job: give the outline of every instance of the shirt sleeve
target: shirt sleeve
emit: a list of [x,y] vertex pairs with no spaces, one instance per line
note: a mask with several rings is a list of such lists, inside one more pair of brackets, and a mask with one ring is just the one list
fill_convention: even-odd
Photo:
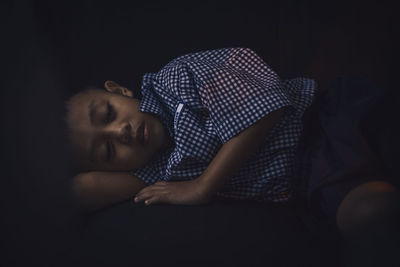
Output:
[[167,167],[167,163],[170,155],[172,151],[172,148],[168,148],[166,151],[157,155],[149,162],[144,166],[135,170],[132,170],[130,173],[143,181],[148,185],[150,185],[158,181],[160,181],[165,180],[165,176]]
[[247,48],[230,48],[218,50],[209,51],[205,54],[191,55],[185,58],[181,58],[192,73],[203,105],[207,109],[215,131],[223,143],[224,143],[262,118],[271,112],[291,104],[278,76],[255,52]]

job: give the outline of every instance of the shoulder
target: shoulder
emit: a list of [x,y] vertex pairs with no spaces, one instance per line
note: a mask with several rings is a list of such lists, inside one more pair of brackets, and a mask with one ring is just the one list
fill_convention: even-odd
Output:
[[235,57],[241,54],[254,55],[256,54],[252,49],[244,47],[232,47],[228,48],[224,48],[209,50],[204,50],[198,51],[191,53],[185,54],[174,59],[167,65],[180,64],[185,62],[198,61],[202,61],[223,62]]
[[249,48],[243,47],[236,47],[232,48],[225,48],[210,50],[204,50],[186,54],[178,57],[172,60],[159,71],[158,78],[164,77],[177,77],[178,75],[188,71],[195,74],[201,72],[212,70],[217,68],[229,66],[233,67],[246,65],[246,63],[250,63],[250,65],[258,64],[262,62],[261,58],[257,55],[255,51]]

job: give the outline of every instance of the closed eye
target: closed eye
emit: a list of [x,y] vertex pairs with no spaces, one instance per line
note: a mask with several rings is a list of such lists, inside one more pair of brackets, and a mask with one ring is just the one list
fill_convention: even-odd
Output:
[[110,103],[111,102],[107,101],[107,107],[105,117],[105,123],[109,123],[113,121],[115,119],[116,115],[116,113],[113,107]]
[[112,160],[115,153],[114,152],[114,147],[112,143],[112,141],[107,141],[106,144],[106,159],[107,161],[111,161]]

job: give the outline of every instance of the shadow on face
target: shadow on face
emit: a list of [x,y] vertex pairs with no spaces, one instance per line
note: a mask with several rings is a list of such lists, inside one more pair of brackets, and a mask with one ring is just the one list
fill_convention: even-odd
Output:
[[72,148],[78,164],[83,170],[112,171],[129,171],[144,165],[160,151],[166,144],[168,139],[168,135],[160,120],[156,116],[152,114],[139,111],[140,101],[134,97],[131,91],[113,82],[107,81],[105,85],[106,90],[93,89],[81,92],[71,98],[67,104],[67,120]]

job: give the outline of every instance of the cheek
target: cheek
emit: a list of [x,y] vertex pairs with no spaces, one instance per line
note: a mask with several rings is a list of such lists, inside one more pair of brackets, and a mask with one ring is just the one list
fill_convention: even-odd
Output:
[[148,160],[148,156],[146,152],[142,148],[138,147],[137,148],[124,145],[119,145],[117,154],[117,158],[115,159],[119,164],[124,166],[124,167],[133,169],[141,166],[147,162]]
[[166,137],[165,137],[167,133],[165,131],[161,123],[156,120],[153,119],[151,122],[150,127],[152,129],[150,129],[152,137],[151,144],[150,144],[153,149],[156,150],[161,146],[164,141],[165,141]]
[[121,114],[125,117],[130,118],[135,118],[140,117],[141,114],[139,110],[139,102],[136,101],[132,99],[125,99],[124,97],[125,102],[121,103],[120,110]]

